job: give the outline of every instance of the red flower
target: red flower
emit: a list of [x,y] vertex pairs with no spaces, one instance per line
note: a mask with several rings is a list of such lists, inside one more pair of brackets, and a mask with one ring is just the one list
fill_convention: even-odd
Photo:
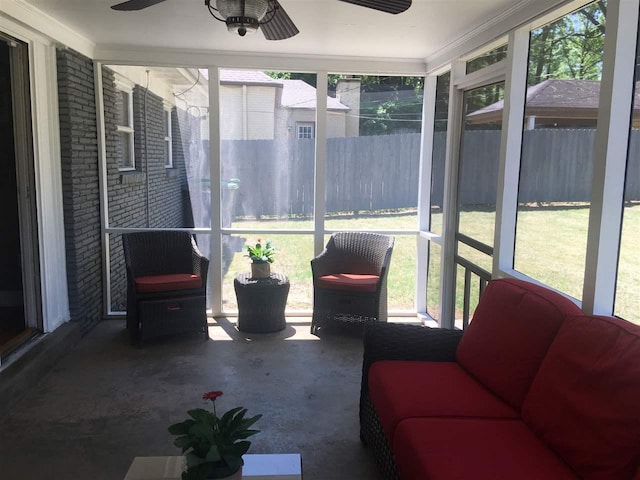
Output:
[[212,392],[208,392],[203,395],[203,399],[207,400],[211,400],[213,401],[224,394],[223,393],[222,391],[210,391]]

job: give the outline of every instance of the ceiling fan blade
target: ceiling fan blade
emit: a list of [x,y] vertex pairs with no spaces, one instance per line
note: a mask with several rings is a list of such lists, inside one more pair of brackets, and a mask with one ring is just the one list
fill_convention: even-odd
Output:
[[392,14],[397,14],[405,11],[412,5],[412,0],[339,0],[344,2]]
[[166,0],[130,0],[111,6],[112,9],[120,11],[134,11],[143,9],[165,1]]
[[298,34],[299,30],[277,0],[275,0],[275,7],[276,10],[272,19],[266,23],[260,25],[260,29],[267,40],[280,40],[292,37]]

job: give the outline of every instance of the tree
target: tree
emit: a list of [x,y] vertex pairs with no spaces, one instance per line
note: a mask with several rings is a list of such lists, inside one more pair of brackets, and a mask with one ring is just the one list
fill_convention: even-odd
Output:
[[552,23],[531,32],[528,85],[534,85],[551,78],[558,79],[600,80],[602,67],[606,10],[606,1],[597,1],[578,11],[563,17]]
[[360,127],[360,135],[380,135],[400,133],[420,133],[422,124],[422,110],[424,81],[424,77],[386,76],[360,76],[361,84]]

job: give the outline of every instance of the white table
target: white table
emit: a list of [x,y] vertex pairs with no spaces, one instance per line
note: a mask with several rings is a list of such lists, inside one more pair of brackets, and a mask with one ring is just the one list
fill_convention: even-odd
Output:
[[[302,480],[302,470],[300,454],[244,454],[243,478],[258,480]],[[183,467],[183,456],[163,456],[161,457],[135,457],[126,475],[124,480],[180,480]]]

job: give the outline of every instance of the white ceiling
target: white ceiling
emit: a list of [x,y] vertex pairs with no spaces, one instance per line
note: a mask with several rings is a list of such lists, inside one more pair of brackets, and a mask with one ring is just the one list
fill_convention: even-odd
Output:
[[384,58],[424,60],[464,35],[516,5],[528,2],[521,0],[414,0],[408,11],[398,15],[391,15],[333,0],[279,0],[301,32],[288,40],[267,41],[260,32],[243,38],[227,32],[226,26],[210,17],[203,0],[169,0],[138,12],[120,12],[112,10],[110,6],[122,0],[24,0],[30,5],[59,21],[74,31],[101,47],[147,47],[215,51],[244,52],[283,55]]

